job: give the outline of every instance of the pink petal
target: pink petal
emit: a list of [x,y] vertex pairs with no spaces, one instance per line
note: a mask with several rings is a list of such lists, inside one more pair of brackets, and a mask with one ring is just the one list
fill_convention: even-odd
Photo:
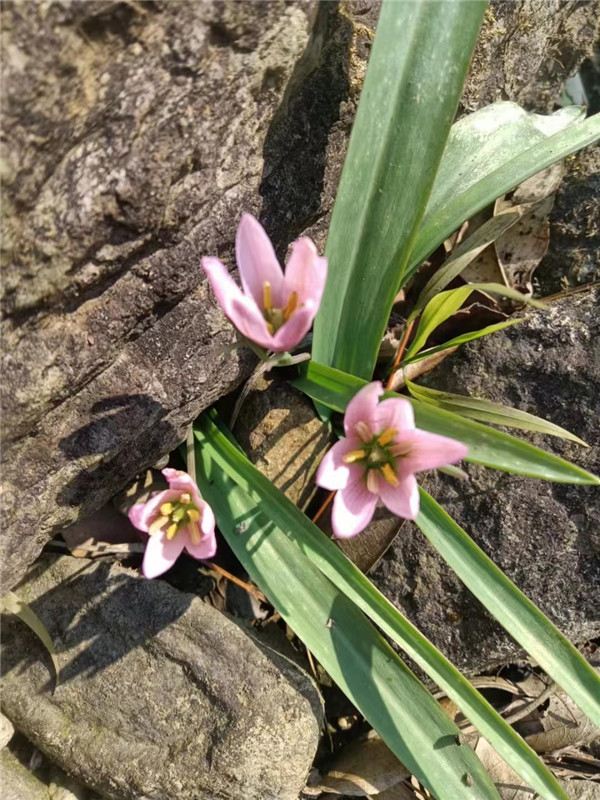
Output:
[[316,474],[316,484],[331,491],[343,490],[351,482],[357,482],[362,476],[363,468],[356,464],[345,464],[343,458],[347,453],[360,448],[361,444],[359,439],[351,437],[339,441],[324,455]]
[[325,286],[327,275],[327,259],[319,256],[314,244],[308,237],[302,237],[292,244],[292,252],[285,269],[285,288],[288,293],[297,292],[300,304],[310,300],[318,309]]
[[147,502],[134,504],[128,514],[130,520],[133,525],[140,530],[148,532],[150,525],[158,515],[160,506],[164,503],[175,499],[179,496],[178,492],[169,489],[158,493],[151,497]]
[[[206,520],[212,519],[212,528],[208,525],[208,530],[203,532],[201,540],[198,544],[194,544],[190,533],[187,528],[183,528],[178,535],[185,536],[185,548],[187,552],[195,558],[201,560],[205,560],[213,557],[217,550],[217,546],[214,528],[214,517],[210,508],[206,506],[200,527],[204,529]],[[210,514],[205,513],[207,508]]]
[[296,310],[274,335],[270,348],[276,352],[285,352],[292,349],[301,342],[304,337],[309,331],[317,311],[319,307],[310,302]]
[[400,480],[398,486],[394,487],[389,484],[384,480],[380,480],[379,490],[381,499],[385,506],[393,513],[400,517],[407,519],[415,519],[419,512],[420,502],[418,486],[414,475],[410,474]]
[[212,288],[225,314],[240,332],[249,339],[270,350],[273,338],[269,333],[266,324],[261,312],[254,301],[249,297],[245,296],[229,274],[226,267],[216,258],[209,257],[202,259],[202,266],[206,273]]
[[371,429],[373,433],[377,433],[378,423],[377,409],[379,397],[384,393],[383,387],[381,381],[376,381],[368,384],[361,389],[353,398],[348,405],[346,411],[344,419],[344,427],[346,436],[356,436],[355,427],[358,422],[366,423]]
[[384,400],[378,405],[377,412],[379,423],[379,430],[390,429],[395,429],[399,431],[412,430],[415,428],[413,407],[409,400],[402,398],[390,398]]
[[154,578],[168,570],[173,565],[184,548],[185,543],[185,539],[179,532],[173,539],[168,540],[163,532],[149,537],[144,555],[142,567],[142,571],[146,578]]
[[202,533],[206,536],[214,536],[215,526],[216,522],[212,508],[202,499],[199,508],[201,515],[200,526]]
[[400,444],[407,445],[410,449],[409,454],[398,458],[397,463],[398,471],[401,476],[454,463],[466,457],[469,449],[463,444],[453,439],[416,429],[409,432],[398,435],[394,441]]
[[377,504],[377,496],[369,492],[361,479],[354,483],[350,484],[345,488],[337,493],[334,500],[332,514],[332,526],[335,536],[339,538],[346,538],[354,536],[361,532],[368,525],[372,518]]
[[191,495],[193,501],[199,509],[205,504],[201,497],[199,490],[196,483],[190,475],[184,471],[170,468],[166,468],[161,471],[168,482],[171,489],[175,491],[180,495],[185,492]]
[[263,307],[263,290],[265,281],[270,283],[272,303],[274,307],[282,307],[284,303],[284,281],[283,274],[271,242],[260,223],[251,214],[243,213],[236,235],[236,258],[242,285],[246,294],[254,299],[261,311]]

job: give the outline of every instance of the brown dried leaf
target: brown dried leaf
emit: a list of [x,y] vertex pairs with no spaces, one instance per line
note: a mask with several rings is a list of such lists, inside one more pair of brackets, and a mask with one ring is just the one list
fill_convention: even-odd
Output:
[[498,262],[504,276],[504,282],[510,287],[527,292],[531,292],[531,282],[534,271],[546,253],[549,245],[550,231],[548,216],[553,206],[554,195],[544,199],[534,206],[531,212],[520,219],[507,231],[498,238],[494,244]]
[[539,753],[549,753],[566,747],[587,745],[600,735],[600,728],[587,718],[567,695],[562,694],[551,695],[547,709],[517,723],[515,727],[533,749]]
[[343,749],[318,787],[322,792],[353,797],[364,797],[386,791],[404,781],[410,774],[383,741],[375,734],[366,739],[353,742]]

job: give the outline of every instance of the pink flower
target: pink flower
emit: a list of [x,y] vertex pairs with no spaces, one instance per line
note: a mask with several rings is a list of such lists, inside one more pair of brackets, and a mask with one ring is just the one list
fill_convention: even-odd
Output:
[[201,497],[195,482],[186,472],[168,468],[162,471],[168,482],[169,488],[152,496],[147,502],[134,505],[129,512],[129,519],[135,527],[150,534],[144,556],[142,568],[146,578],[153,578],[163,573],[171,567],[184,549],[196,559],[210,559],[216,552],[215,519],[211,508]]
[[249,214],[243,214],[236,235],[236,256],[243,292],[231,278],[227,269],[220,260],[214,257],[203,257],[202,264],[216,296],[226,315],[244,337],[271,351],[284,352],[296,346],[308,332],[320,305],[327,274],[327,259],[319,257],[315,246],[309,238],[303,237],[294,242],[284,275],[276,257],[272,244],[259,222]]
[[335,536],[341,538],[351,537],[362,531],[372,519],[378,500],[397,516],[414,520],[419,513],[419,494],[415,473],[456,462],[467,456],[468,449],[460,442],[415,428],[413,408],[410,402],[402,398],[393,398],[378,402],[384,392],[381,382],[372,382],[359,391],[347,406],[344,422],[346,438],[339,441],[328,451],[319,467],[316,478],[318,485],[337,492],[332,509],[332,525]]

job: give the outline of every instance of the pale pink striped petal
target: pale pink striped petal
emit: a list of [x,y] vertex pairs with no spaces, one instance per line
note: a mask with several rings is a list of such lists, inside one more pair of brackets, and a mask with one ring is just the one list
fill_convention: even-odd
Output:
[[239,224],[236,235],[236,259],[241,280],[245,293],[253,298],[261,310],[263,309],[263,288],[265,282],[269,282],[271,289],[272,306],[281,307],[285,304],[284,293],[284,281],[283,274],[271,242],[268,236],[258,221],[251,214],[244,213]]
[[271,339],[270,349],[276,352],[285,352],[292,349],[301,342],[304,337],[309,331],[319,306],[309,302],[304,307],[297,309],[287,321],[280,328]]
[[394,441],[409,448],[408,455],[399,457],[397,461],[398,474],[402,476],[411,473],[427,470],[454,463],[466,457],[469,449],[463,444],[453,439],[416,429],[409,432],[398,435]]
[[344,419],[344,427],[346,436],[356,436],[356,423],[362,423],[368,425],[374,435],[378,430],[378,417],[377,413],[378,399],[384,392],[382,384],[379,380],[366,385],[352,398],[347,407]]
[[377,408],[377,413],[379,422],[380,430],[389,429],[395,429],[399,431],[412,430],[415,428],[413,407],[409,400],[402,398],[389,398],[382,401]]
[[134,504],[128,514],[130,521],[137,529],[148,532],[150,525],[159,514],[159,509],[162,504],[178,498],[179,493],[169,489],[156,494],[146,502]]
[[318,309],[325,286],[327,275],[327,259],[319,256],[314,244],[308,237],[302,237],[292,244],[292,252],[286,266],[284,279],[286,292],[290,294],[296,292],[300,303],[305,303],[310,300]]
[[226,267],[218,259],[211,257],[202,258],[202,266],[206,273],[212,288],[225,314],[240,332],[247,338],[271,350],[272,337],[267,328],[266,322],[253,299],[245,296],[229,274]]
[[184,548],[185,542],[185,538],[179,534],[169,541],[164,533],[159,533],[149,538],[144,555],[142,567],[143,574],[147,578],[154,578],[168,570],[173,565]]
[[350,437],[339,441],[325,454],[318,468],[316,476],[316,483],[323,488],[333,491],[343,489],[351,482],[357,482],[362,477],[363,468],[356,464],[345,464],[343,458],[347,453],[360,448],[361,442],[356,438]]
[[399,480],[398,486],[394,487],[384,480],[380,480],[379,489],[381,499],[384,505],[393,513],[400,517],[413,520],[418,515],[420,503],[419,502],[419,492],[416,479],[413,474],[410,474]]
[[[207,505],[200,525],[203,528],[207,519],[209,523],[212,516],[213,525],[206,533],[202,531],[202,537],[200,543],[194,544],[191,534],[188,528],[184,528],[177,534],[185,537],[185,548],[188,553],[195,558],[201,560],[211,559],[215,554],[217,550],[217,546],[214,528],[214,517],[210,509]],[[209,512],[208,516],[206,513],[207,508]]]
[[347,538],[357,535],[368,525],[372,518],[377,504],[377,496],[369,492],[361,479],[351,484],[336,494],[333,505],[332,514],[332,526],[335,536],[339,538]]

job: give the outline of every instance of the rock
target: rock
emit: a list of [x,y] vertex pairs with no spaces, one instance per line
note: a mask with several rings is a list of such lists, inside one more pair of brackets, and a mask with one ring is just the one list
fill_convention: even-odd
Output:
[[48,786],[24,765],[7,747],[0,752],[0,766],[2,778],[2,800],[50,800],[48,792]]
[[[440,474],[428,474],[424,483],[428,491],[535,604],[576,644],[600,635],[600,548],[597,543],[600,526],[600,493],[597,487],[541,482],[468,464],[469,481],[459,481]],[[504,403],[548,419],[572,431],[591,445],[588,449],[560,439],[513,432],[600,475],[600,432],[598,428],[598,398],[600,394],[600,291],[582,293],[552,304],[547,312],[531,312],[526,322],[464,346],[422,381],[437,389]],[[437,556],[413,523],[406,525],[371,576],[376,584],[460,669],[474,674],[521,657],[523,653]]]
[[566,0],[519,0],[509,3],[504,0],[493,0],[488,6],[461,101],[462,108],[471,111],[498,100],[510,100],[539,113],[549,113],[556,107],[566,78],[574,74],[583,60],[591,56],[600,32],[600,20],[593,4],[575,4]]
[[38,750],[19,733],[9,747],[0,754],[0,763],[2,778],[2,800],[101,800],[100,795],[85,788],[71,777],[45,759]]
[[311,679],[289,659],[264,644],[250,626],[239,625],[193,596],[179,592],[162,581],[146,581],[125,568],[70,558],[44,556],[17,590],[43,620],[55,644],[62,675],[54,694],[45,652],[19,621],[3,620],[2,666],[4,677],[2,700],[4,713],[49,759],[86,786],[113,800],[153,799],[160,800],[211,800],[215,797],[254,800],[297,800],[316,751],[322,718],[321,700]]
[[538,293],[544,297],[578,285],[596,283],[600,280],[600,266],[598,255],[600,248],[600,206],[597,201],[600,191],[600,146],[594,145],[566,160],[566,175],[556,194],[555,203],[550,216],[551,229],[549,250],[536,271],[535,277]]
[[13,736],[14,732],[14,727],[10,721],[5,715],[0,713],[0,749],[2,749],[9,743]]
[[275,377],[262,378],[250,392],[242,408],[234,430],[240,444],[252,462],[293,502],[302,508],[306,505],[315,489],[314,474],[320,461],[333,441],[328,426],[321,422],[315,413],[312,401],[275,374]]
[[10,589],[50,536],[69,523],[96,510],[140,470],[180,443],[192,418],[236,386],[251,369],[252,360],[238,354],[220,357],[220,350],[232,341],[233,331],[208,291],[199,262],[202,254],[218,253],[232,263],[233,235],[241,210],[258,211],[264,141],[290,76],[308,41],[313,3],[269,3],[108,2],[3,5],[4,119],[7,144],[4,174],[4,392],[3,399],[4,473],[4,528],[1,553],[3,586]]

